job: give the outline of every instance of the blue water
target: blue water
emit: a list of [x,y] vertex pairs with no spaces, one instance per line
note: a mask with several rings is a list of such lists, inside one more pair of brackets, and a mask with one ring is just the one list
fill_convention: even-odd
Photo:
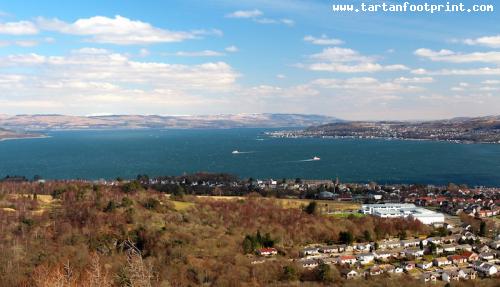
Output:
[[[0,142],[0,176],[11,175],[40,176],[50,179],[82,178],[87,179],[110,179],[118,177],[133,178],[138,174],[159,175],[177,175],[199,171],[222,172],[232,173],[242,177],[267,178],[291,178],[332,179],[338,176],[343,182],[413,183],[445,184],[452,182],[473,185],[500,186],[500,145],[476,144],[458,144],[441,142],[329,139],[276,139],[262,136],[263,129],[230,129],[226,130],[169,130],[79,131],[49,132],[50,138],[17,140]],[[321,161],[306,161],[315,156],[321,157]],[[234,149],[245,153],[232,155]]]

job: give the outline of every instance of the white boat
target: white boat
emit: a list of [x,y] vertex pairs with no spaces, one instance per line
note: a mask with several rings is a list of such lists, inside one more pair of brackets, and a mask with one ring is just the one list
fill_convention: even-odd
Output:
[[241,153],[237,150],[232,151],[232,154],[237,154]]
[[321,160],[321,158],[316,156],[315,155],[312,159],[312,160],[317,161]]

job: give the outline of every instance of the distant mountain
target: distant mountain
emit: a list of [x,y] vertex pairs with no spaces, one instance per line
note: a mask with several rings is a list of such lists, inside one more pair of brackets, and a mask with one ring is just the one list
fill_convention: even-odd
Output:
[[60,130],[83,129],[132,129],[155,128],[178,128],[182,129],[195,128],[248,128],[252,127],[271,128],[298,127],[304,127],[342,121],[336,118],[318,115],[286,114],[276,114],[268,113],[266,114],[239,114],[217,115],[195,116],[168,116],[146,115],[120,115],[98,116],[82,116],[50,115],[18,115],[14,116],[0,115],[0,127],[19,130]]
[[413,121],[409,122],[397,121],[359,121],[330,123],[325,125],[316,125],[300,131],[286,131],[271,133],[273,135],[279,137],[326,137],[349,138],[374,138],[397,139],[438,140],[443,141],[496,143],[500,143],[500,116],[486,116],[488,117],[465,118],[456,118],[444,120],[428,121]]

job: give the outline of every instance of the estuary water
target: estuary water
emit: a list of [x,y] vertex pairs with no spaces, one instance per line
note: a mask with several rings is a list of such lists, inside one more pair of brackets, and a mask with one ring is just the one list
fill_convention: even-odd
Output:
[[[484,144],[461,144],[442,142],[386,140],[301,138],[294,139],[271,138],[264,135],[265,129],[234,129],[204,130],[132,130],[98,131],[62,131],[48,132],[49,138],[13,140],[0,142],[0,177],[7,175],[41,176],[48,179],[112,179],[117,177],[134,178],[137,174],[160,175],[176,175],[201,171],[231,173],[241,177],[266,178],[288,178],[333,179],[337,177],[344,182],[413,183],[444,184],[450,182],[474,185],[500,186],[500,145]],[[312,160],[315,156],[321,160]]]

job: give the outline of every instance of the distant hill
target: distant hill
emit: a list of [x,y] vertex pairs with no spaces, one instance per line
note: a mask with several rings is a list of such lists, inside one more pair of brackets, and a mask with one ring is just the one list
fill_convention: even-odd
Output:
[[33,137],[40,137],[43,136],[38,134],[28,133],[18,132],[2,128],[0,128],[0,141],[2,141],[8,139],[30,138]]
[[278,137],[327,137],[350,138],[374,138],[397,139],[438,140],[443,141],[496,143],[500,143],[500,116],[486,116],[488,117],[465,118],[456,118],[444,120],[428,121],[413,121],[409,122],[399,121],[364,121],[338,122],[313,126],[301,131],[282,132],[270,133]]
[[169,116],[147,115],[120,115],[98,116],[82,116],[50,115],[18,115],[12,116],[4,115],[0,115],[0,127],[19,130],[60,130],[83,129],[132,129],[155,128],[179,128],[183,129],[194,128],[249,128],[253,127],[270,128],[299,127],[304,127],[342,121],[337,118],[318,115],[288,114],[268,114],[239,114],[217,115],[195,116]]

